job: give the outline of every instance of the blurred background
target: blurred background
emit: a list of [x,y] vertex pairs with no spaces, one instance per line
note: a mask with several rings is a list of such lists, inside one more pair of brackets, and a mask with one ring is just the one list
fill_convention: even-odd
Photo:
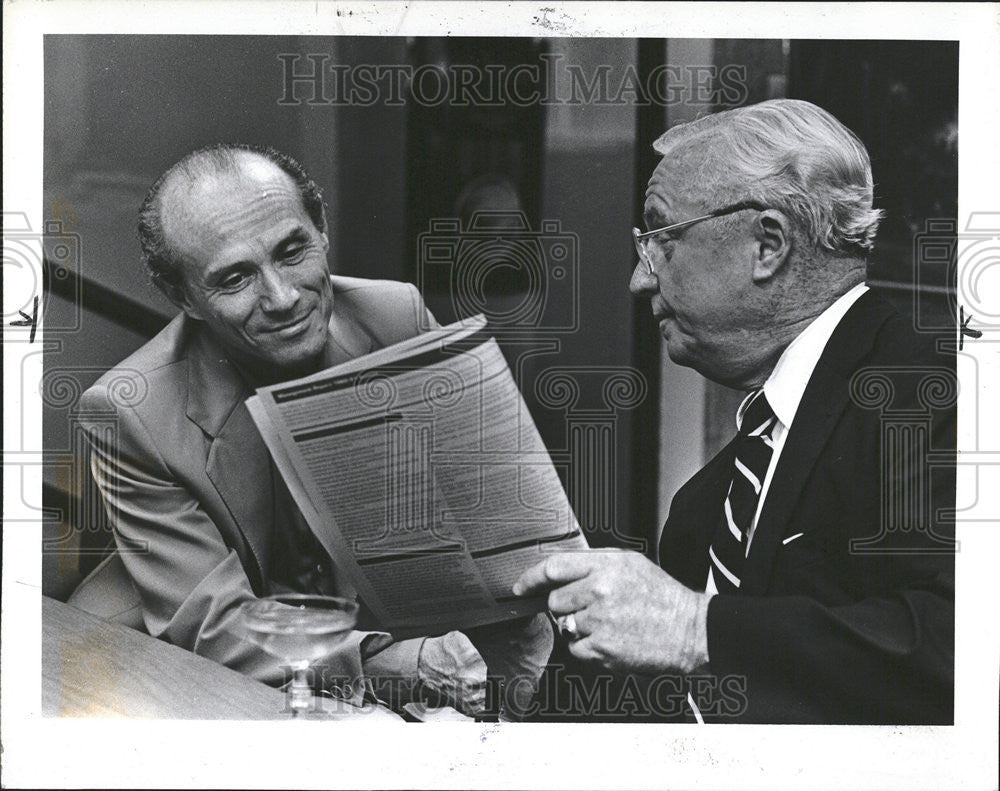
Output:
[[[667,127],[713,110],[784,96],[811,100],[829,110],[860,136],[872,156],[878,206],[888,212],[870,266],[870,282],[927,330],[954,327],[952,251],[957,194],[957,42],[643,39],[564,39],[47,35],[45,39],[45,163],[46,268],[44,414],[46,541],[43,557],[45,594],[63,598],[108,550],[110,538],[101,504],[89,480],[85,444],[74,419],[78,394],[158,331],[175,313],[142,272],[135,229],[138,206],[152,181],[183,154],[219,140],[269,144],[296,157],[324,190],[329,207],[332,269],[339,274],[414,281],[442,324],[484,311],[490,319],[591,543],[651,550],[675,490],[731,437],[741,396],[667,360],[647,303],[634,301],[627,288],[635,257],[629,228],[640,225],[645,184],[657,161],[650,145]],[[372,90],[375,66],[387,78]]]

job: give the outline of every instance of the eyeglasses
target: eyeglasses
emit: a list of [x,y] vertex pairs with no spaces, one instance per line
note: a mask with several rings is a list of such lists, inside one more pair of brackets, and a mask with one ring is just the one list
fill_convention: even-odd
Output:
[[642,233],[638,228],[633,228],[632,233],[635,246],[640,262],[644,265],[646,274],[653,275],[655,271],[647,246],[650,239],[659,234],[682,230],[703,221],[749,209],[763,211],[769,208],[755,201],[748,200],[725,206],[705,215]]

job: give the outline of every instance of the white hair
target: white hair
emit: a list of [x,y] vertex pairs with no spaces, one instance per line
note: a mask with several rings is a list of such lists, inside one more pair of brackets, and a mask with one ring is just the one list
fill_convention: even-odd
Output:
[[869,155],[857,136],[826,111],[804,100],[778,99],[712,114],[671,128],[654,143],[654,150],[663,155],[694,155],[702,160],[699,184],[712,199],[728,203],[752,199],[786,214],[813,245],[839,252],[870,252],[883,211],[873,209],[873,183]]

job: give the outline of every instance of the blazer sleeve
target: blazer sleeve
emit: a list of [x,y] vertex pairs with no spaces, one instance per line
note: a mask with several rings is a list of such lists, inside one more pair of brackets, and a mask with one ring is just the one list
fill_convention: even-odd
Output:
[[414,317],[414,326],[415,330],[414,335],[418,334],[429,329],[435,329],[440,327],[440,325],[432,313],[426,306],[418,289],[412,283],[407,283],[406,285],[412,306]]
[[[235,549],[227,545],[215,523],[192,492],[174,475],[139,413],[131,408],[114,409],[105,388],[99,384],[86,393],[81,404],[84,413],[116,411],[118,428],[115,448],[104,447],[98,425],[87,427],[92,450],[91,463],[93,476],[103,496],[121,558],[140,598],[144,623],[149,634],[204,656],[273,686],[284,682],[286,674],[281,662],[246,640],[239,621],[239,606],[257,596]],[[388,633],[354,630],[333,655],[322,662],[325,676],[316,678],[317,685],[369,675],[415,680],[421,639],[393,642]],[[410,336],[438,325],[414,286],[408,284],[399,291],[410,311],[405,332]]]
[[[708,643],[711,670],[714,676],[739,679],[745,706],[738,719],[750,722],[807,722],[895,724],[951,724],[953,717],[954,669],[954,551],[946,543],[954,538],[954,467],[931,471],[913,458],[900,460],[897,470],[907,471],[891,481],[892,492],[919,492],[930,479],[930,519],[940,540],[933,539],[925,529],[897,530],[895,549],[881,553],[857,554],[847,551],[809,563],[794,573],[816,580],[835,569],[856,581],[853,594],[838,601],[818,596],[794,595],[758,596],[716,595],[708,605]],[[879,449],[851,440],[868,460],[843,467],[854,468],[853,479],[844,473],[841,525],[846,536],[871,537],[882,522],[878,483]],[[934,418],[931,447],[955,450],[954,411],[945,410]],[[875,478],[875,496],[864,496],[865,478]],[[794,530],[809,529],[800,523]]]
[[[143,618],[150,635],[192,651],[268,684],[279,685],[285,681],[283,663],[246,640],[239,621],[239,606],[256,596],[236,551],[226,545],[220,532],[196,498],[173,476],[140,417],[133,409],[118,409],[117,447],[106,447],[95,431],[87,427],[92,449],[91,463],[93,475],[105,502],[119,553],[141,599]],[[370,633],[355,631],[324,663],[324,674],[316,679],[318,687],[361,677],[361,650]],[[85,394],[84,409],[109,408],[106,395],[99,386]]]

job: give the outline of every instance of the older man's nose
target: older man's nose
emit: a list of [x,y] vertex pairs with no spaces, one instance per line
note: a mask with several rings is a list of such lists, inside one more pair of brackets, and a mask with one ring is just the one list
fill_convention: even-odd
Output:
[[655,275],[650,272],[645,264],[640,261],[634,267],[629,286],[630,291],[635,295],[645,295],[658,290],[658,281]]
[[264,310],[277,313],[291,310],[299,299],[300,293],[295,284],[274,270],[266,270],[262,278],[263,291],[261,297],[261,304]]

